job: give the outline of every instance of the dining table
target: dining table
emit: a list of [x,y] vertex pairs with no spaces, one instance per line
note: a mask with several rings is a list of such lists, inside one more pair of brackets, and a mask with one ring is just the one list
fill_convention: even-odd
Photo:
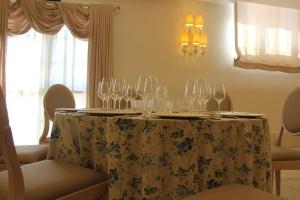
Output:
[[115,200],[127,199],[134,200],[160,199],[165,200],[172,199],[177,200],[202,191],[229,184],[239,184],[250,185],[262,190],[272,192],[272,175],[270,141],[270,135],[267,117],[188,117],[176,118],[153,115],[146,116],[140,115],[105,115],[93,113],[63,111],[55,113],[54,123],[51,131],[48,158],[67,161],[71,163],[93,169],[102,173],[106,173],[108,177],[108,200]]

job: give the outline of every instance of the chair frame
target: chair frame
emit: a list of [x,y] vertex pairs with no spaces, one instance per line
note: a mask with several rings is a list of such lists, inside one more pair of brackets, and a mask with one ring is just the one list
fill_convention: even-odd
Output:
[[[281,170],[300,170],[300,160],[289,160],[287,161],[272,161],[272,166],[273,178],[275,174],[275,179],[276,195],[279,196],[280,196],[281,184],[280,185],[281,179]],[[300,136],[300,132],[291,133],[285,126],[282,119],[282,125],[275,139],[275,141],[274,145],[279,147],[282,145],[283,135],[285,133],[286,133],[293,136]]]
[[[8,195],[8,199],[13,200],[25,200],[25,185],[23,176],[20,164],[18,160],[16,151],[15,146],[13,141],[12,132],[9,123],[5,99],[0,87],[0,120],[1,118],[0,125],[0,156],[3,156],[6,164],[6,168],[8,173],[9,191]],[[108,185],[106,180],[102,182],[94,185],[72,193],[59,198],[57,200],[71,200],[90,199],[94,199],[102,196],[107,193]]]

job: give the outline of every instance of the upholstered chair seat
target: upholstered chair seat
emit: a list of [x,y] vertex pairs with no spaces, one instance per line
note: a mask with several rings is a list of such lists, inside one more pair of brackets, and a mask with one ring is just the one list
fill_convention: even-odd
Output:
[[272,145],[271,150],[272,148],[272,160],[275,161],[282,161],[299,160],[300,162],[300,150],[298,149],[287,148],[279,146]]
[[[49,139],[47,138],[49,129],[49,121],[53,121],[56,108],[75,108],[75,100],[73,95],[71,91],[65,86],[61,84],[55,84],[48,88],[43,100],[44,108],[44,129],[42,134],[39,140],[40,145],[24,145],[16,146],[16,150],[18,159],[20,164],[22,165],[37,162],[46,159],[48,149],[48,145]],[[0,157],[0,171],[6,169],[6,165],[4,161],[3,157]]]
[[0,88],[0,154],[5,160],[6,170],[0,172],[0,200],[55,200],[79,200],[83,199],[88,200],[93,200],[106,197],[108,192],[107,175],[94,170],[71,164],[67,162],[56,160],[44,160],[20,166],[19,160],[13,140],[12,132],[10,127],[5,99],[1,87]]
[[[22,166],[21,169],[23,174],[24,180],[26,200],[51,200],[56,199],[65,195],[88,187],[104,181],[107,179],[107,176],[90,169],[84,168],[61,161],[49,160],[44,160],[44,161],[32,163],[32,164]],[[8,193],[8,182],[7,180],[8,176],[7,171],[2,171],[0,174],[0,200],[6,200]]]
[[[46,159],[48,147],[48,144],[45,144],[41,145],[24,145],[16,146],[16,150],[19,162],[23,165],[23,164],[27,164],[40,161]],[[0,159],[0,164],[5,164],[4,160],[1,156]]]
[[253,188],[253,187],[242,185],[225,185],[227,186],[222,186],[215,189],[208,190],[189,197],[184,200],[226,200],[224,199],[233,200],[283,200],[284,198],[277,197],[271,193],[265,192],[258,189]]

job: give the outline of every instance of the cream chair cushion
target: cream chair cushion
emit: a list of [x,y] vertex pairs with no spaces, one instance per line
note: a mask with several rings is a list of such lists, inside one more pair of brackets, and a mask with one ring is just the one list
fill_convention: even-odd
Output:
[[[19,162],[21,163],[19,164],[26,164],[40,161],[46,159],[48,148],[48,144],[45,144],[41,145],[24,145],[16,146],[16,150]],[[0,158],[0,164],[4,164],[5,163],[3,158]]]
[[[108,178],[106,175],[99,173],[93,170],[74,165],[61,161],[47,160],[36,162],[31,164],[25,165],[21,167],[23,173],[24,179],[26,196],[26,200],[52,200],[62,196],[96,184],[104,181]],[[7,171],[2,171],[0,174],[0,200],[6,199],[8,192],[8,178]]]
[[300,150],[292,149],[293,148],[288,148],[272,145],[271,148],[272,156],[272,160],[275,161],[285,161],[296,160],[300,160]]
[[259,190],[249,186],[241,185],[228,185],[226,186],[222,186],[218,188],[199,193],[199,194],[194,195],[187,198],[184,200],[226,200],[224,199],[233,200],[282,200],[285,198],[281,198],[277,197],[270,193]]

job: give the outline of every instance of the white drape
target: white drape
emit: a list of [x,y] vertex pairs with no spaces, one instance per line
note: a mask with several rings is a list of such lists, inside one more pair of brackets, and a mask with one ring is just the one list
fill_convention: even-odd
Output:
[[240,62],[256,64],[259,68],[259,64],[264,65],[272,70],[272,69],[282,71],[300,72],[300,10],[296,9],[273,6],[247,2],[238,1],[236,4],[237,42],[237,49]]
[[48,87],[53,84],[58,83],[66,84],[74,93],[76,100],[77,107],[85,107],[86,91],[87,85],[87,41],[82,41],[74,38],[67,28],[63,28],[57,35],[53,36],[43,35],[32,30],[22,35],[9,37],[7,48],[6,77],[7,101],[10,120],[14,135],[15,144],[37,144],[43,129],[43,97]]

